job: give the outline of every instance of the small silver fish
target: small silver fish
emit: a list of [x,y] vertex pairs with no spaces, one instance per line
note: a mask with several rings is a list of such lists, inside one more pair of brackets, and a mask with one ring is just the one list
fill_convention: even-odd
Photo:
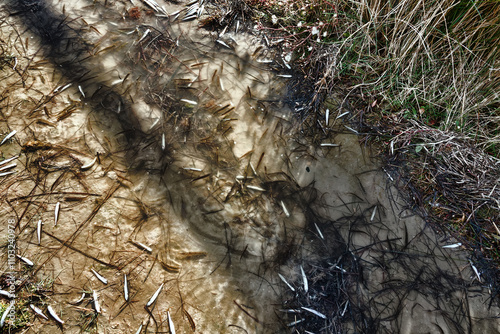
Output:
[[302,266],[300,266],[301,273],[303,280],[304,290],[306,294],[308,291],[308,281],[305,273]]
[[31,304],[29,305],[32,310],[38,315],[47,320],[48,320],[48,317],[44,314],[43,314],[42,310],[35,306],[36,305]]
[[41,234],[42,224],[42,220],[40,219],[37,224],[37,233],[38,245],[42,244],[41,243]]
[[79,85],[78,84],[78,88],[83,98],[87,97],[86,96],[81,86]]
[[187,167],[182,168],[185,170],[200,172],[203,170],[199,168]]
[[257,186],[247,185],[247,188],[253,190],[258,191],[265,192],[266,190]]
[[169,326],[170,334],[174,334],[176,333],[175,330],[174,324],[171,318],[169,311],[167,311],[168,322]]
[[14,130],[13,131],[6,135],[6,136],[0,143],[0,145],[4,144],[4,143],[16,134],[17,132],[18,131]]
[[294,292],[295,292],[295,288],[290,285],[287,281],[282,275],[278,273],[278,275],[283,282]]
[[140,242],[137,242],[135,243],[146,251],[150,253],[152,253],[152,248]]
[[336,119],[342,118],[344,116],[348,114],[349,114],[349,112],[345,112],[341,114],[336,117]]
[[370,218],[370,221],[373,221],[374,218],[376,213],[377,208],[376,204],[373,210],[372,214]]
[[324,237],[320,229],[316,223],[314,223],[315,226],[321,239],[325,240],[324,239]]
[[482,282],[480,275],[481,275],[477,268],[474,266],[471,260],[469,260],[471,266],[477,277],[479,282]]
[[11,310],[14,306],[15,305],[12,301],[8,307],[7,307],[2,316],[0,320],[0,328],[4,326],[5,322],[6,319]]
[[442,248],[456,248],[461,246],[463,244],[461,243],[458,243],[454,244],[442,246]]
[[55,225],[56,227],[59,218],[60,204],[60,202],[57,202],[55,207],[54,216],[55,214],[54,218],[55,217],[54,219]]
[[231,49],[231,48],[228,44],[221,40],[216,40],[216,42],[225,47],[229,49]]
[[16,256],[28,265],[31,266],[35,265],[34,264],[32,261],[25,257],[18,255]]
[[98,300],[98,296],[96,290],[93,290],[93,298],[95,309],[98,314],[102,312],[101,311],[100,305]]
[[91,267],[91,270],[96,277],[104,284],[108,284],[108,280],[98,273],[93,269]]
[[70,303],[75,305],[81,303],[84,299],[86,295],[86,294],[87,293],[83,292],[81,297],[77,300],[73,302],[70,302]]
[[94,165],[97,160],[97,155],[92,161],[87,164],[81,166],[80,168],[81,170],[85,170],[90,168]]
[[15,295],[14,295],[9,292],[4,290],[0,290],[0,295],[6,296],[8,298],[15,298]]
[[309,308],[305,307],[301,307],[302,309],[307,311],[315,315],[324,319],[327,319],[326,315],[323,314],[319,312]]
[[0,166],[10,162],[11,161],[16,159],[20,156],[16,156],[12,157],[8,159],[6,159],[0,162]]
[[128,285],[127,276],[128,275],[124,274],[124,297],[126,302],[130,301],[129,300],[129,292]]
[[281,203],[282,208],[284,212],[287,217],[290,217],[290,214],[283,201],[279,202]]
[[7,170],[13,168],[17,166],[17,164],[16,163],[12,163],[12,164],[1,167],[0,170],[1,171]]
[[64,321],[60,319],[56,312],[54,310],[49,304],[47,308],[47,309],[49,313],[55,320],[61,324],[64,324]]
[[197,105],[198,103],[196,101],[185,99],[181,99],[180,101],[193,105]]
[[164,283],[162,283],[160,287],[158,289],[150,299],[146,305],[148,307],[150,307],[156,300],[162,289],[164,285]]

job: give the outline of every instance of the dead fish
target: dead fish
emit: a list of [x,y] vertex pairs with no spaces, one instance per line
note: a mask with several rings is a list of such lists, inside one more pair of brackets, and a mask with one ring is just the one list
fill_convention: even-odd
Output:
[[189,16],[184,17],[184,18],[181,20],[185,22],[186,21],[192,20],[196,18],[197,18],[197,14],[195,13]]
[[479,282],[483,282],[481,281],[480,272],[478,270],[473,264],[471,260],[469,260],[471,266],[477,277]]
[[0,320],[0,328],[3,327],[5,322],[6,318],[10,312],[10,311],[14,306],[15,305],[12,301],[8,307],[7,307],[2,316]]
[[42,220],[39,220],[37,224],[37,235],[38,243],[40,246],[41,240],[41,232],[42,224]]
[[185,167],[182,169],[186,170],[200,172],[202,172],[202,169],[198,168],[189,167]]
[[[68,88],[73,84],[71,83],[70,83],[66,85],[61,87],[60,90],[57,91],[62,92]],[[54,92],[56,92],[55,90]]]
[[149,130],[153,129],[159,122],[160,120],[161,119],[157,118],[154,123],[150,126]]
[[86,294],[87,293],[83,292],[81,297],[77,300],[73,302],[70,302],[70,303],[75,305],[81,303],[84,299],[86,295]]
[[337,265],[334,266],[334,267],[339,270],[345,273],[348,272],[346,270],[342,268]]
[[345,112],[341,114],[336,117],[336,119],[338,119],[348,114],[349,114],[349,112]]
[[128,285],[127,276],[128,275],[124,274],[124,297],[126,302],[130,301],[129,300],[129,294]]
[[231,49],[231,48],[228,44],[221,40],[216,40],[216,42],[225,47],[229,49]]
[[8,163],[13,160],[17,159],[20,156],[16,156],[12,157],[8,159],[6,159],[0,162],[0,166],[4,165],[4,164]]
[[164,15],[167,15],[168,17],[168,14],[164,8],[159,5],[156,1],[152,0],[143,0],[144,2],[145,3],[155,11]]
[[240,180],[253,179],[253,177],[246,176],[242,175],[237,175],[236,178],[236,180]]
[[[111,86],[114,86],[124,82],[124,79],[118,79],[116,80],[111,83]],[[142,39],[142,37],[140,41],[139,39],[139,43]],[[121,106],[117,107],[120,108],[120,107]],[[120,112],[119,110],[118,113]],[[146,32],[148,32],[147,30]]]
[[57,314],[53,309],[51,306],[52,305],[48,305],[47,309],[49,313],[58,323],[63,324],[64,324],[64,321],[61,320]]
[[169,311],[167,311],[167,315],[168,319],[169,329],[171,334],[175,334],[175,329],[172,319],[171,319]]
[[287,217],[290,217],[290,214],[285,205],[283,201],[281,201],[281,205],[284,212]]
[[247,185],[247,188],[253,190],[258,191],[265,192],[266,190],[257,186]]
[[185,99],[181,99],[180,101],[193,105],[197,105],[198,103],[196,101]]
[[283,282],[294,292],[295,292],[295,291],[294,287],[290,285],[287,281],[282,275],[278,273],[278,275]]
[[376,213],[377,208],[376,204],[374,208],[374,209],[370,218],[370,221],[373,221],[374,218]]
[[219,84],[222,91],[225,91],[225,89],[222,81],[220,77],[219,78]]
[[81,166],[80,168],[81,170],[85,170],[90,168],[94,165],[97,160],[97,155],[92,161],[87,164]]
[[47,320],[48,320],[48,317],[44,314],[43,314],[42,310],[35,306],[36,305],[31,304],[29,305],[32,310],[38,315]]
[[78,88],[83,98],[87,97],[86,96],[81,86],[79,85],[78,84]]
[[461,243],[458,243],[454,244],[442,246],[442,248],[456,248],[461,246],[463,244]]
[[56,226],[58,221],[60,208],[60,202],[57,202],[55,208],[54,215],[55,213],[55,220],[54,218],[55,226]]
[[34,264],[32,261],[25,257],[18,255],[16,256],[28,265],[31,266],[35,265]]
[[345,125],[343,126],[352,132],[356,134],[359,134],[358,131],[357,131],[354,129]]
[[270,43],[268,38],[265,34],[264,37],[264,38],[266,42],[266,44],[269,48],[270,44]]
[[12,164],[1,167],[0,170],[1,171],[7,170],[13,168],[17,166],[17,164],[16,163],[12,163]]
[[108,284],[108,280],[98,273],[93,269],[91,267],[91,270],[96,277],[104,284]]
[[143,326],[143,325],[142,323],[135,334],[140,334],[142,330]]
[[316,223],[314,223],[315,226],[321,239],[325,240],[324,239],[324,237],[321,231]]
[[137,42],[138,43],[139,43],[146,38],[148,34],[149,34],[151,30],[149,29],[147,29],[142,36]]
[[97,313],[100,313],[101,309],[100,310],[100,305],[98,300],[98,296],[96,290],[93,290],[93,298],[95,309]]
[[294,321],[288,324],[287,326],[290,327],[294,326],[304,321],[306,319],[301,319]]
[[306,294],[308,291],[308,281],[305,273],[302,266],[300,266],[301,273],[303,280],[304,290]]
[[158,289],[150,299],[146,305],[148,307],[150,307],[156,300],[162,289],[164,285],[164,283],[162,283],[160,287]]
[[18,131],[14,130],[13,131],[6,135],[6,136],[2,141],[1,143],[0,141],[0,145],[4,144],[4,143],[16,134],[17,132]]
[[315,315],[324,319],[327,319],[326,315],[323,314],[319,312],[309,308],[305,307],[301,307],[302,309],[311,313]]
[[343,317],[347,309],[349,302],[350,301],[347,301],[345,306],[342,312],[341,313],[341,317]]
[[252,163],[251,162],[249,163],[253,173],[257,176],[257,173]]
[[8,172],[0,173],[0,177],[6,176],[16,173],[16,171],[10,171]]
[[8,298],[15,298],[15,295],[14,295],[9,292],[4,290],[0,290],[0,295],[2,295]]
[[134,242],[135,244],[144,250],[150,253],[152,253],[152,248],[151,248],[144,244],[140,242]]

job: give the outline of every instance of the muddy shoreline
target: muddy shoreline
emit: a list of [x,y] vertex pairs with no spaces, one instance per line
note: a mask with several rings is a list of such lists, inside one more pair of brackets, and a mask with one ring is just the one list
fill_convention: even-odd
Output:
[[[130,17],[131,3],[118,1],[106,4],[81,1],[70,5],[60,2],[23,1],[2,9],[1,35],[4,46],[1,93],[2,133],[18,132],[0,148],[4,159],[20,154],[14,174],[2,178],[2,213],[17,221],[17,247],[20,255],[34,262],[33,266],[17,261],[18,329],[41,333],[90,331],[111,333],[160,332],[201,333],[287,333],[297,331],[332,333],[499,332],[496,307],[488,304],[489,294],[460,248],[445,248],[456,241],[440,237],[412,213],[370,150],[361,147],[343,112],[352,113],[339,102],[337,115],[321,108],[314,120],[321,123],[323,134],[304,135],[304,123],[283,99],[291,72],[260,33],[243,33],[235,23],[223,34],[198,30],[197,19],[169,18],[160,10],[136,3],[141,18]],[[29,304],[35,304],[47,315],[49,304],[65,323],[43,319],[30,311]],[[188,15],[194,4],[178,4],[165,6],[167,12]],[[43,221],[40,243],[37,239],[37,221]],[[130,297],[125,299],[125,274]],[[1,265],[5,277],[8,262]]]

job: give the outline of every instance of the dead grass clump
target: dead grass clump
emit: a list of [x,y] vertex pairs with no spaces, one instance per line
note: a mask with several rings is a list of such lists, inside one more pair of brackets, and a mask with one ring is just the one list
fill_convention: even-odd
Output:
[[248,19],[252,17],[252,11],[249,5],[243,0],[208,0],[205,7],[208,16],[200,18],[200,26],[206,29],[215,30],[223,29],[237,23],[235,22],[240,19],[242,24],[245,19]]
[[[500,260],[499,248],[500,232],[498,225],[498,216],[500,212],[500,190],[497,183],[500,178],[500,160],[486,153],[477,146],[475,141],[464,134],[434,128],[414,121],[406,122],[397,119],[385,118],[386,124],[381,125],[379,129],[391,129],[381,134],[386,138],[389,149],[385,157],[393,179],[397,180],[399,185],[408,195],[408,199],[426,220],[445,231],[452,234],[463,246],[472,251],[472,256],[478,265],[483,276],[490,287],[496,286],[500,276],[499,264]],[[495,296],[499,291],[492,291]]]

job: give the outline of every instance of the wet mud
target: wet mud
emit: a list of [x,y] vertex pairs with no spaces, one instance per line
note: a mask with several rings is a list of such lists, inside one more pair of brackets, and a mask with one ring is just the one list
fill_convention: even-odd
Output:
[[[265,37],[248,26],[235,24],[222,33],[198,29],[198,13],[203,19],[202,3],[162,3],[164,9],[122,1],[12,1],[1,7],[2,75],[1,87],[1,134],[17,133],[0,147],[3,159],[18,155],[16,173],[1,178],[2,216],[16,220],[18,254],[33,261],[33,266],[16,262],[16,293],[48,314],[49,304],[64,322],[32,316],[28,331],[40,333],[65,332],[145,333],[168,332],[187,333],[498,333],[498,310],[480,276],[480,271],[467,256],[454,241],[436,233],[408,209],[393,185],[393,176],[372,158],[369,148],[361,147],[341,98],[318,110],[318,135],[306,135],[300,104],[285,103],[291,75],[296,83],[297,77],[276,48],[269,48]],[[39,243],[37,233],[38,221],[43,220]],[[1,265],[4,276],[8,272],[7,261]],[[1,242],[6,245],[7,232],[3,231]],[[194,7],[196,16],[185,20]]]

